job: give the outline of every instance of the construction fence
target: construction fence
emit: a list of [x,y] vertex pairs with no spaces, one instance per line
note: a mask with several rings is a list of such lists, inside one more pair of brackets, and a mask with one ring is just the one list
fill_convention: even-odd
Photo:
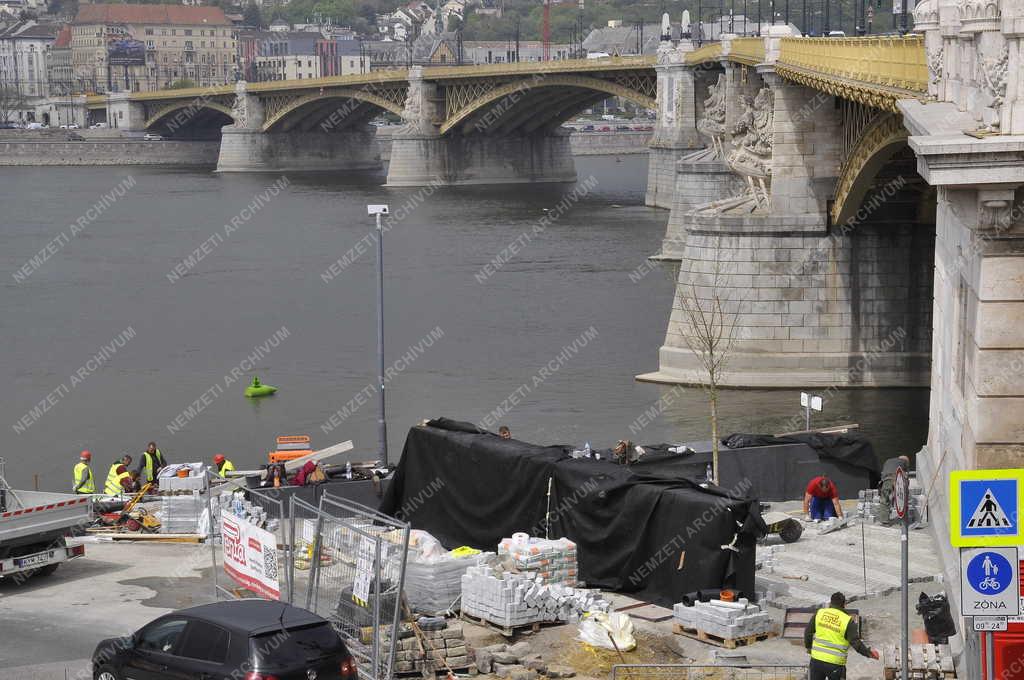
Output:
[[808,674],[806,666],[760,665],[726,666],[667,664],[619,664],[612,667],[612,680],[807,680]]
[[215,537],[212,543],[214,584],[218,598],[267,597],[308,609],[332,622],[355,658],[360,676],[369,680],[391,679],[398,628],[402,613],[402,599],[410,525],[356,503],[324,492],[317,506],[294,496],[285,501],[272,489],[250,489],[232,480],[211,491],[209,503]]

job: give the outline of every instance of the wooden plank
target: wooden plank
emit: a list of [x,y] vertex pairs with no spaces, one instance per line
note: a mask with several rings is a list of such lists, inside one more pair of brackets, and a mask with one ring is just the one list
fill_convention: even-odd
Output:
[[307,462],[312,461],[316,462],[354,449],[353,441],[349,440],[314,452],[298,458],[293,459],[284,463],[287,472],[293,472],[299,469]]

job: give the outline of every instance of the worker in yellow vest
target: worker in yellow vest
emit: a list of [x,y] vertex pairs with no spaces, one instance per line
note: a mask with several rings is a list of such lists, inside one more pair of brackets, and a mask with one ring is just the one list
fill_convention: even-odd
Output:
[[233,472],[236,466],[222,454],[216,454],[213,458],[216,467],[217,473],[220,477],[226,477],[228,472]]
[[160,470],[168,464],[157,446],[155,442],[149,442],[147,448],[142,454],[139,467],[140,484],[144,484],[156,481]]
[[132,461],[132,457],[126,454],[119,461],[115,461],[109,468],[108,475],[105,482],[104,493],[108,495],[120,495],[132,489],[132,480],[129,468]]
[[878,650],[870,648],[861,639],[859,626],[850,615],[845,612],[846,599],[843,593],[837,592],[831,595],[829,606],[819,609],[806,628],[804,638],[805,645],[811,656],[809,671],[809,680],[842,680],[846,678],[847,653],[851,646],[863,656],[875,659],[881,658]]
[[90,467],[91,453],[87,450],[83,450],[80,455],[80,461],[74,466],[73,475],[73,492],[80,494],[90,494],[95,493],[95,485],[93,475]]

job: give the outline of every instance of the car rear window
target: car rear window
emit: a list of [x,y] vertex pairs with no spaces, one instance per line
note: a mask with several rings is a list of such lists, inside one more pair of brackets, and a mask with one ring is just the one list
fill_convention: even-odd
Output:
[[332,655],[339,654],[343,648],[341,640],[330,624],[325,623],[262,634],[250,638],[250,645],[255,662],[260,666],[286,666],[294,664],[303,664]]

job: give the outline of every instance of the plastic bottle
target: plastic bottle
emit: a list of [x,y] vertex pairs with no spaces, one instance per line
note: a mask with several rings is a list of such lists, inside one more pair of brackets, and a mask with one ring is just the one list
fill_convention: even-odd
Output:
[[713,466],[709,463],[706,468],[706,481],[710,483],[713,481]]
[[352,468],[351,461],[346,461],[345,472],[345,478],[351,480],[352,478]]

